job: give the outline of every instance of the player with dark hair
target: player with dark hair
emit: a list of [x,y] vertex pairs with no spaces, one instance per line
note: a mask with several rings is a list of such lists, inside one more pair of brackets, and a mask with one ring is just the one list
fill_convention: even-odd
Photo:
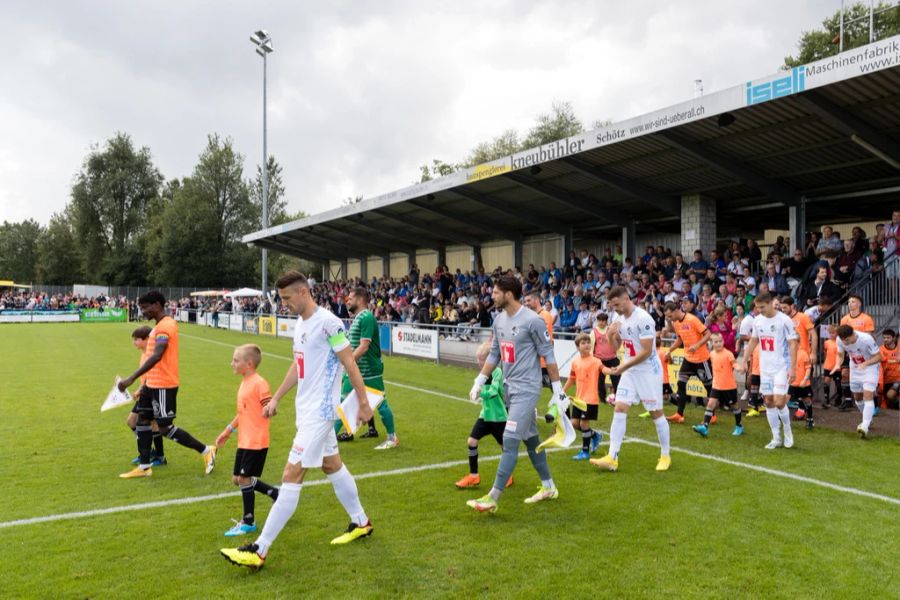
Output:
[[138,304],[144,316],[157,322],[148,337],[147,350],[149,356],[133,374],[119,382],[118,386],[121,392],[129,387],[146,372],[146,382],[139,396],[136,429],[139,463],[132,471],[121,474],[122,478],[148,477],[152,475],[152,459],[150,454],[153,436],[151,421],[155,420],[162,434],[178,443],[199,453],[203,459],[206,473],[210,473],[215,465],[216,447],[203,444],[186,431],[173,425],[177,410],[176,401],[179,384],[179,337],[177,324],[165,311],[165,297],[158,291],[150,291],[139,298]]
[[883,383],[882,390],[884,403],[891,407],[897,407],[900,396],[900,348],[898,348],[898,340],[896,331],[892,329],[885,329],[882,334],[883,343],[880,349],[882,357],[881,365],[883,378]]
[[849,357],[850,366],[849,371],[849,387],[857,407],[862,414],[862,421],[856,429],[861,438],[867,438],[875,409],[874,397],[880,377],[880,365],[882,357],[880,349],[872,336],[866,332],[854,330],[850,325],[842,324],[837,329],[838,364],[842,364],[844,357]]
[[[163,437],[154,419],[150,424],[153,432],[153,448],[151,452],[151,466],[165,466],[167,462],[164,452]],[[141,351],[139,366],[151,355],[147,350],[148,341],[152,328],[145,326],[140,326],[133,331],[131,336],[133,345]],[[133,433],[137,436],[136,428],[139,414],[138,408],[140,395],[144,390],[144,377],[142,377],[132,410],[126,419],[126,423]],[[140,462],[140,455],[132,459],[132,464],[137,466]]]

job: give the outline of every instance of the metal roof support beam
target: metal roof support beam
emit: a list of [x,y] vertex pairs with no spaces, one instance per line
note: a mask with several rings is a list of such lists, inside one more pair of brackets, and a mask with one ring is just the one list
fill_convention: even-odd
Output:
[[307,230],[299,230],[299,233],[306,236],[321,240],[326,243],[331,243],[346,247],[348,251],[359,253],[377,254],[390,253],[391,247],[357,240],[352,236],[344,232],[335,231],[333,236],[329,236],[327,231],[321,231],[321,227],[317,226],[320,230],[315,233]]
[[292,256],[310,259],[327,263],[332,259],[325,256],[303,248],[295,247],[294,245],[269,239],[257,240],[254,244],[259,247],[266,247]]
[[815,91],[810,91],[796,96],[797,100],[823,121],[838,131],[850,137],[853,141],[873,155],[889,164],[896,169],[900,169],[900,144],[884,134],[847,110],[839,106]]
[[430,207],[426,201],[414,200],[411,203],[421,209],[436,215],[447,221],[462,225],[465,229],[470,230],[474,229],[485,233],[492,236],[496,235],[504,239],[511,239],[519,234],[519,233],[507,228],[485,225],[476,219],[465,220],[458,217],[458,213],[452,213],[446,210],[431,206]]
[[801,194],[792,187],[780,181],[767,178],[756,173],[732,160],[719,154],[700,144],[674,132],[667,131],[654,134],[660,139],[672,146],[680,149],[707,164],[723,172],[764,193],[771,198],[789,206],[796,205],[800,200]]
[[372,226],[359,222],[354,222],[352,226],[366,229],[368,233],[362,234],[354,234],[353,232],[341,231],[338,225],[330,224],[319,224],[315,227],[321,228],[324,227],[328,229],[333,230],[352,239],[357,239],[364,240],[363,244],[368,244],[369,240],[375,245],[385,249],[367,253],[380,255],[388,249],[392,252],[415,252],[415,247],[410,245],[399,243],[397,238],[388,235]]
[[451,192],[469,199],[485,207],[507,215],[513,218],[527,222],[538,229],[542,232],[550,232],[565,235],[570,228],[563,223],[554,219],[532,215],[523,210],[519,210],[505,206],[482,195],[469,189],[461,188],[452,188]]
[[503,176],[527,189],[537,192],[573,208],[620,226],[624,226],[627,220],[616,216],[617,209],[603,209],[594,201],[590,199],[528,177],[519,173],[508,173]]
[[637,198],[669,214],[676,215],[680,214],[680,203],[678,198],[660,192],[639,182],[632,181],[624,177],[608,172],[604,168],[575,157],[567,157],[559,160],[583,175],[616,188]]
[[[406,230],[412,230],[423,237],[425,242],[452,243],[468,246],[472,246],[480,242],[476,238],[425,222],[410,216],[396,216],[383,212],[377,212],[376,208],[376,214],[383,218],[399,224]],[[431,245],[428,243],[422,243],[423,247]]]

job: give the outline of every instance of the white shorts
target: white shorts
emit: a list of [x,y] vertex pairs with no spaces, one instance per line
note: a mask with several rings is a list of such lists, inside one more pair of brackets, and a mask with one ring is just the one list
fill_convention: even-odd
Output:
[[312,421],[303,424],[298,430],[289,453],[288,462],[294,465],[300,464],[302,468],[317,468],[323,466],[323,458],[338,454],[338,444],[334,430],[334,421]]
[[621,402],[631,405],[642,403],[647,411],[663,409],[663,396],[662,391],[663,379],[662,372],[657,373],[647,372],[636,372],[628,369],[621,377],[615,393],[616,402]]
[[878,386],[880,377],[880,365],[873,365],[863,369],[850,368],[850,389],[852,393],[875,392]]
[[766,396],[780,395],[781,396],[787,395],[789,385],[786,371],[778,371],[780,372],[770,373],[762,372],[760,376],[760,391],[761,395]]

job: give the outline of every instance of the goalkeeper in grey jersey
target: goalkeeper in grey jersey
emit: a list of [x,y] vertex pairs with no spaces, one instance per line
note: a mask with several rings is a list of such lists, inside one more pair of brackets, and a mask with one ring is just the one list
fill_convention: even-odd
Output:
[[509,413],[503,436],[503,449],[494,484],[489,494],[466,503],[479,512],[494,512],[497,508],[497,502],[516,466],[520,441],[524,442],[530,459],[540,477],[541,487],[537,493],[524,501],[529,504],[558,498],[558,492],[550,473],[546,452],[536,452],[539,441],[535,417],[535,408],[542,390],[541,356],[545,359],[554,396],[564,401],[565,397],[560,380],[549,332],[543,319],[521,304],[522,285],[514,276],[503,276],[495,283],[492,295],[496,307],[501,311],[494,320],[491,352],[470,392],[470,400],[477,401],[481,388],[498,363],[502,370],[508,399]]

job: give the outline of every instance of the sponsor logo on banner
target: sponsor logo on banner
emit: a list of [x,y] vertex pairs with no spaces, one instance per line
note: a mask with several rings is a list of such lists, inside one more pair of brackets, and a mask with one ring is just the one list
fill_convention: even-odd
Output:
[[45,311],[5,310],[0,312],[0,323],[19,323],[42,322],[78,322],[80,318],[79,311]]
[[293,338],[297,319],[282,317],[277,317],[277,336],[282,337]]
[[265,335],[276,336],[276,318],[271,316],[260,316],[259,319],[259,333]]
[[393,343],[393,352],[417,357],[434,359],[438,359],[438,334],[437,330],[402,326],[396,326],[392,335]]
[[786,76],[769,81],[754,85],[751,80],[746,83],[746,102],[748,106],[801,92],[805,89],[806,74],[807,66],[794,67]]
[[512,170],[510,164],[503,164],[499,165],[495,164],[483,164],[474,167],[471,173],[467,174],[467,181],[470,182],[485,179],[506,173]]
[[127,321],[127,314],[125,309],[117,308],[106,308],[102,310],[96,309],[82,309],[80,312],[82,321],[87,322],[123,322]]

